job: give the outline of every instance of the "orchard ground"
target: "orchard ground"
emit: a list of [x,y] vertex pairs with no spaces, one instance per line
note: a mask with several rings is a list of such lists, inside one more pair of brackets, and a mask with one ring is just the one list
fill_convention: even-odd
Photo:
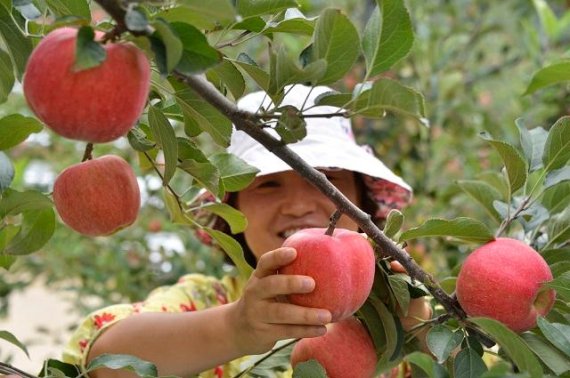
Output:
[[38,280],[37,282],[21,291],[14,292],[9,298],[9,308],[7,317],[0,318],[0,329],[9,331],[21,341],[28,348],[29,358],[18,348],[9,343],[2,343],[0,350],[0,356],[4,362],[12,358],[11,364],[28,373],[37,374],[46,360],[51,358],[60,359],[63,347],[69,338],[74,326],[80,319],[80,315],[74,308],[70,300],[73,295],[62,290],[50,288]]

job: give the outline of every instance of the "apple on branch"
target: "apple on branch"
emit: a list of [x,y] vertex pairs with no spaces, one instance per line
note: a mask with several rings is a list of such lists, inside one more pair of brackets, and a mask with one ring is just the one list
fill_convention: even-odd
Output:
[[[108,43],[102,46],[107,54],[105,60],[98,66],[78,71],[74,69],[78,29],[65,27],[57,29],[48,34],[33,51],[27,63],[23,84],[24,95],[33,113],[56,133],[66,138],[94,143],[100,143],[112,141],[126,134],[134,125],[144,109],[148,95],[150,83],[150,65],[144,53],[131,43]],[[103,33],[97,32],[97,38],[101,38]]]
[[294,261],[279,270],[279,274],[304,275],[312,277],[315,282],[315,289],[310,293],[288,295],[288,301],[294,304],[307,307],[328,309],[331,313],[333,322],[347,318],[356,312],[363,304],[371,291],[374,279],[375,267],[375,257],[373,249],[367,239],[357,232],[344,229],[335,229],[332,235],[326,235],[326,228],[308,228],[296,232],[284,241],[283,246],[295,248],[298,254]]
[[459,273],[456,288],[457,299],[464,310],[469,316],[480,316],[489,317],[501,322],[516,332],[523,332],[535,328],[538,316],[546,316],[554,305],[556,292],[552,289],[546,288],[541,285],[553,279],[549,266],[539,253],[521,241],[509,238],[498,238],[473,251],[466,259]]
[[346,378],[350,377],[369,378],[374,377],[378,359],[372,339],[363,324],[356,317],[349,317],[338,322],[329,324],[326,335],[313,338],[305,338],[298,341],[293,348],[291,355],[291,363],[294,368],[300,363],[314,359],[324,368],[329,378]]
[[86,236],[103,236],[112,234],[130,225],[136,220],[140,205],[140,192],[136,177],[130,165],[123,159],[114,155],[107,155],[102,157],[72,165],[59,174],[54,184],[53,197],[56,209],[65,224],[74,230]]

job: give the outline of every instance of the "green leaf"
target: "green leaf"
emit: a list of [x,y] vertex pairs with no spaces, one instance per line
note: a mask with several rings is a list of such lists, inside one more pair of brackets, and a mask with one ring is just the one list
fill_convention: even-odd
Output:
[[371,16],[366,25],[362,39],[362,47],[366,61],[367,73],[366,77],[372,77],[387,70],[408,54],[413,44],[414,36],[410,16],[406,8],[405,3],[401,0],[377,0],[377,6]]
[[443,364],[449,357],[454,350],[461,345],[464,337],[461,332],[454,332],[445,325],[436,325],[430,329],[425,340],[430,351],[437,359],[438,363]]
[[5,103],[8,97],[11,92],[15,82],[12,63],[9,55],[5,50],[0,49],[0,104]]
[[[199,0],[182,0],[178,3],[180,7],[166,10],[161,16],[172,22],[178,21],[188,23],[193,25],[197,28],[204,30],[212,30],[217,24],[226,25],[232,22],[236,19],[235,9],[231,4],[229,0],[211,0],[207,1]],[[178,18],[176,15],[172,18],[167,17],[172,16],[172,12],[179,13]]]
[[[157,19],[151,24],[155,30],[152,37],[161,41],[164,49],[164,57],[160,58],[164,60],[164,73],[161,69],[161,74],[169,74],[179,63],[183,54],[183,46],[182,42],[173,28],[171,24],[161,19]],[[157,52],[155,49],[155,55]]]
[[404,220],[404,215],[400,211],[396,209],[392,209],[388,214],[384,228],[383,233],[389,238],[393,238],[400,230]]
[[405,357],[405,360],[421,369],[427,376],[429,378],[444,378],[448,377],[448,375],[444,368],[440,365],[428,354],[416,351],[409,354]]
[[293,378],[326,378],[328,377],[324,368],[320,364],[317,360],[312,359],[307,361],[300,363],[296,366],[293,372]]
[[325,73],[326,65],[324,60],[318,60],[311,63],[303,68],[300,68],[294,60],[289,56],[286,48],[282,46],[275,55],[272,51],[270,54],[270,75],[268,93],[272,98],[275,103],[280,103],[278,97],[282,95],[283,89],[286,85],[291,84],[309,82],[315,82]]
[[26,117],[19,114],[12,114],[0,119],[0,150],[7,150],[21,143],[28,138],[29,135],[33,133],[37,133],[43,130],[43,127],[37,119],[30,117]]
[[269,83],[270,81],[269,74],[261,69],[248,55],[244,53],[240,53],[235,61],[230,60],[240,68],[255,81],[256,84],[263,90],[267,92],[269,89]]
[[244,257],[243,249],[239,243],[234,239],[230,236],[222,232],[209,228],[203,228],[220,246],[224,251],[231,259],[237,268],[241,276],[247,279],[252,275],[253,269],[247,262]]
[[512,194],[525,185],[528,177],[528,166],[527,162],[519,151],[514,147],[506,142],[492,139],[488,133],[484,132],[479,135],[492,145],[502,158],[507,174],[510,193]]
[[544,364],[558,376],[560,376],[567,371],[570,370],[570,360],[568,359],[558,350],[543,337],[530,332],[524,332],[521,336],[532,351],[541,359]]
[[384,371],[392,365],[399,353],[403,345],[403,330],[397,324],[393,313],[389,311],[385,304],[375,296],[369,296],[368,300],[374,306],[383,325],[386,339],[385,348],[377,364],[377,370]]
[[[427,121],[425,117],[425,101],[423,95],[410,87],[407,87],[394,80],[382,78],[375,81],[372,85],[358,86],[355,89],[355,93],[359,95],[351,108],[351,110],[360,115],[373,118],[383,118],[386,111],[412,117],[418,120],[421,124],[427,125]],[[326,96],[322,102],[326,106]]]
[[543,166],[542,161],[542,157],[548,133],[546,130],[541,127],[536,127],[532,129],[528,130],[524,124],[522,119],[518,118],[515,122],[519,130],[521,145],[530,168],[530,172],[540,169]]
[[[551,281],[544,284],[544,286],[556,290],[557,297],[563,298],[566,302],[570,302],[570,270],[560,275]],[[565,252],[568,253],[568,251]]]
[[501,216],[495,209],[493,205],[493,201],[501,199],[501,193],[492,186],[483,181],[475,180],[460,180],[456,182],[460,188],[472,198],[474,199],[482,205],[491,218],[498,222],[501,222]]
[[501,323],[493,319],[476,317],[468,319],[479,327],[499,344],[509,356],[521,371],[528,372],[531,378],[539,378],[543,376],[543,370],[538,360],[522,339],[514,332],[509,329]]
[[388,276],[389,285],[392,290],[400,308],[400,309],[404,315],[407,315],[411,296],[408,288],[408,284],[405,278],[404,279],[405,274],[394,274]]
[[548,210],[551,214],[555,214],[560,212],[564,210],[568,207],[570,207],[570,181],[564,181],[556,185],[550,187],[545,190],[542,196],[542,203]]
[[157,145],[155,143],[148,139],[146,133],[139,128],[131,128],[128,133],[127,136],[128,141],[131,147],[137,151],[144,152],[153,149]]
[[99,66],[106,58],[106,51],[100,44],[94,41],[95,34],[92,28],[87,26],[84,26],[79,29],[76,43],[75,62],[73,66],[73,71],[80,71]]
[[158,377],[158,372],[156,366],[153,364],[131,355],[119,354],[101,354],[90,361],[87,367],[87,373],[98,368],[104,367],[115,370],[120,369],[131,371],[142,377]]
[[14,168],[11,161],[8,156],[4,153],[0,151],[0,195],[11,185],[15,173]]
[[10,9],[5,7],[1,2],[0,4],[0,36],[4,43],[12,59],[13,66],[15,69],[17,81],[21,81],[24,73],[27,60],[32,51],[33,48],[31,40],[25,36],[15,22],[13,17],[10,13]]
[[[81,370],[79,366],[67,363],[54,359],[49,359],[43,363],[42,369],[38,375],[38,377],[52,377],[54,378],[77,377],[81,375]],[[57,373],[53,374],[55,370]]]
[[534,73],[528,86],[523,95],[528,95],[533,93],[542,88],[569,80],[570,80],[570,59],[552,64],[541,69]]
[[4,218],[8,215],[15,215],[31,210],[42,210],[48,208],[52,208],[53,204],[49,198],[40,192],[34,191],[29,191],[21,192],[10,189],[4,193],[0,203],[0,218]]
[[323,76],[319,77],[316,83],[324,85],[334,83],[343,77],[352,67],[360,53],[358,32],[355,27],[347,16],[337,9],[327,8],[320,16],[317,22],[314,34],[314,41],[312,51],[313,57],[312,61],[324,60],[326,63],[326,70]]
[[570,157],[570,116],[564,116],[557,120],[557,122],[553,125],[549,131],[547,139],[545,144],[543,156],[543,162],[546,172],[561,168],[566,165]]
[[183,170],[188,173],[207,190],[219,197],[222,195],[220,185],[220,174],[217,168],[209,162],[203,162],[187,159],[179,163],[179,167]]
[[174,95],[177,103],[180,107],[183,113],[185,120],[189,119],[196,122],[201,129],[207,132],[218,145],[225,147],[229,145],[232,129],[232,125],[230,120],[224,116],[215,108],[210,104],[201,98],[195,91],[188,87],[176,83],[172,83],[176,91]]
[[244,18],[263,15],[268,14],[272,14],[284,9],[291,8],[295,8],[299,5],[293,0],[237,0],[237,4],[236,7],[239,14]]
[[551,217],[550,221],[547,226],[547,230],[549,238],[548,243],[548,247],[554,246],[558,243],[567,243],[570,238],[570,208],[567,208],[561,213],[555,216]]
[[163,187],[163,196],[170,218],[170,222],[177,224],[193,224],[192,220],[186,213],[178,199],[167,187]]
[[217,154],[212,155],[209,159],[212,164],[214,164],[220,173],[221,178],[225,190],[229,192],[233,192],[241,190],[247,187],[252,182],[259,170],[253,166],[249,165],[243,160],[232,154],[222,152]]
[[16,346],[24,352],[28,358],[30,357],[27,349],[25,345],[18,340],[13,334],[9,332],[4,330],[0,330],[0,339],[2,339]]
[[46,0],[47,5],[57,18],[62,18],[66,16],[73,16],[80,17],[89,21],[91,20],[91,14],[88,1],[84,0]]
[[178,161],[178,147],[175,133],[171,124],[162,111],[154,106],[149,106],[148,116],[149,124],[154,138],[163,151],[165,162],[165,167],[163,175],[163,185],[166,186],[171,180],[175,173]]
[[561,182],[570,180],[570,166],[567,165],[562,168],[550,171],[547,175],[544,182],[544,189],[545,189],[558,184]]
[[460,217],[451,220],[439,219],[429,219],[419,227],[413,228],[402,233],[400,237],[400,242],[423,237],[450,237],[466,241],[481,243],[485,243],[494,239],[493,233],[489,230],[485,224],[477,220],[465,217]]
[[570,357],[570,325],[558,323],[551,323],[547,321],[544,317],[539,316],[537,319],[537,324],[540,329],[545,337],[547,339],[555,346],[567,356]]
[[29,254],[38,250],[42,247],[49,241],[53,234],[55,229],[55,214],[53,208],[44,208],[46,209],[24,211],[22,222],[19,232],[10,240],[4,251],[6,253],[12,255],[24,255]]
[[284,17],[284,19],[276,23],[270,23],[261,31],[263,35],[268,35],[272,33],[283,33],[304,35],[311,36],[314,32],[316,23],[315,18],[307,19],[297,8],[291,8],[286,10]]
[[368,329],[377,353],[384,352],[386,348],[386,333],[382,322],[375,307],[367,300],[358,310],[356,314],[361,319]]
[[204,72],[209,68],[214,66],[222,61],[222,54],[210,45],[204,34],[197,28],[189,24],[181,22],[175,22],[170,24],[177,34],[183,45],[183,51],[182,56],[176,68],[177,71],[186,75],[191,75]]
[[244,231],[247,225],[247,221],[246,217],[242,213],[231,206],[223,203],[208,203],[201,207],[203,210],[211,212],[224,219],[228,224],[230,228],[232,234],[236,234],[240,233]]
[[303,139],[307,134],[306,123],[303,117],[299,114],[299,110],[293,106],[286,105],[275,110],[282,113],[281,114],[276,125],[275,130],[281,138],[282,141],[287,144],[297,142]]
[[245,90],[245,81],[241,73],[234,64],[229,59],[224,59],[222,63],[212,68],[211,72],[215,73],[219,79],[220,83],[230,91],[234,99],[238,99],[242,97]]
[[454,360],[454,377],[459,378],[479,378],[482,374],[488,370],[482,358],[474,349],[470,348],[465,348],[458,353]]

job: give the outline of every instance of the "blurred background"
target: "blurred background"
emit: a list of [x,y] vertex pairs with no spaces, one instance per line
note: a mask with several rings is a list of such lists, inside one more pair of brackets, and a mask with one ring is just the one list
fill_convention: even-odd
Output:
[[[416,226],[428,218],[468,216],[492,223],[491,218],[456,185],[456,180],[478,178],[501,167],[499,158],[478,135],[483,131],[517,145],[519,136],[514,121],[522,117],[528,126],[549,126],[562,115],[570,114],[569,88],[566,84],[549,87],[528,96],[522,96],[533,73],[547,64],[568,56],[567,46],[570,39],[570,1],[510,0],[432,0],[408,2],[416,35],[414,47],[410,55],[386,74],[424,94],[430,128],[413,121],[388,115],[380,123],[358,119],[353,122],[359,142],[372,145],[385,162],[415,188],[414,203],[404,211],[406,217],[404,228]],[[160,179],[151,171],[144,171],[137,165],[137,156],[123,137],[116,142],[97,146],[96,156],[110,152],[123,155],[137,169],[143,202],[136,224],[110,237],[96,238],[84,237],[59,224],[53,238],[41,251],[21,258],[8,270],[0,273],[0,329],[8,329],[29,348],[29,360],[23,352],[4,343],[0,344],[0,360],[30,372],[38,372],[45,358],[59,358],[62,346],[79,319],[95,308],[114,303],[140,301],[153,288],[175,282],[186,271],[218,275],[232,267],[224,264],[223,254],[204,247],[189,228],[171,224],[163,200]],[[56,175],[64,168],[81,160],[85,145],[59,138],[49,131],[44,130],[8,152],[17,172],[12,187],[19,190],[35,189],[50,193]],[[416,240],[407,248],[423,267],[443,282],[452,274],[465,250],[448,240]],[[308,17],[318,14],[323,7],[340,7],[362,28],[376,1],[369,0],[299,0],[302,12]],[[31,115],[21,94],[21,89],[16,88],[5,103],[0,106],[0,117],[14,113]],[[336,87],[351,90],[363,75],[357,69]],[[302,50],[307,40],[292,39],[284,41],[295,50]],[[256,57],[256,46],[251,46],[250,55]]]

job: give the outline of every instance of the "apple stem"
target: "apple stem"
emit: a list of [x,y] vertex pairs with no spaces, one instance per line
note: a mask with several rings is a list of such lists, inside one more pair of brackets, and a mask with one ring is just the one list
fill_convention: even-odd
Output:
[[334,213],[331,215],[328,227],[326,231],[325,230],[325,235],[332,236],[335,228],[336,228],[336,224],[341,216],[342,216],[342,213],[337,208]]
[[83,162],[87,160],[91,160],[92,158],[93,145],[92,143],[88,143],[86,146],[85,151],[83,156],[82,161]]

